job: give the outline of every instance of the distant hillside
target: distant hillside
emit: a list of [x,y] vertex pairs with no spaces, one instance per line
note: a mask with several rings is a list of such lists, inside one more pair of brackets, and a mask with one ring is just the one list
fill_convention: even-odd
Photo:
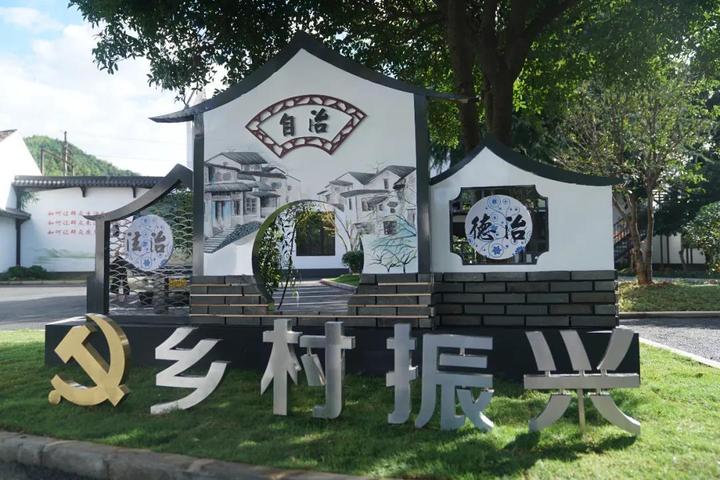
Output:
[[[137,175],[136,173],[129,170],[120,169],[108,162],[86,153],[69,143],[69,150],[73,163],[73,168],[72,175],[81,176],[126,176]],[[62,157],[63,145],[62,140],[50,138],[46,136],[34,135],[35,136],[25,137],[24,140],[30,152],[34,158],[38,166],[40,166],[40,150],[43,146],[46,151],[50,151],[58,157]],[[44,174],[50,176],[63,175],[63,164],[51,155],[46,154]]]

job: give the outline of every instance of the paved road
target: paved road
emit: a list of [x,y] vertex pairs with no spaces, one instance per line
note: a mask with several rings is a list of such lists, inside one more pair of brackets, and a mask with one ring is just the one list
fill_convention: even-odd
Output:
[[23,328],[41,328],[47,323],[85,314],[85,287],[81,285],[66,286],[48,285],[2,285],[0,289],[0,330],[7,330]]
[[636,331],[644,338],[716,361],[720,361],[720,318],[648,318],[644,319],[622,319],[620,324]]

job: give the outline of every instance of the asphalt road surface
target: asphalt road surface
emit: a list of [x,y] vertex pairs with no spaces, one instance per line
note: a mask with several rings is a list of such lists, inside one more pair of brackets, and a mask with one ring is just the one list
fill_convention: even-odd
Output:
[[0,290],[0,330],[9,330],[25,328],[41,328],[48,323],[84,314],[86,309],[85,285],[64,286],[58,285],[1,285]]
[[715,361],[720,361],[720,318],[646,318],[642,319],[621,319],[621,324],[639,333],[641,337]]

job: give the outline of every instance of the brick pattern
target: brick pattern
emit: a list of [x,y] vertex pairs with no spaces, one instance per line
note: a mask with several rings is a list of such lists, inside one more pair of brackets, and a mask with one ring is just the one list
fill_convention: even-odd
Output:
[[243,276],[194,276],[191,283],[190,314],[192,324],[202,324],[229,325],[234,323],[258,325],[260,320],[256,315],[263,315],[268,313],[268,306],[253,277],[241,275]]
[[578,327],[605,328],[618,326],[616,298],[616,271],[602,271],[503,272],[471,273],[437,273],[433,275],[432,305],[439,326],[548,327]]

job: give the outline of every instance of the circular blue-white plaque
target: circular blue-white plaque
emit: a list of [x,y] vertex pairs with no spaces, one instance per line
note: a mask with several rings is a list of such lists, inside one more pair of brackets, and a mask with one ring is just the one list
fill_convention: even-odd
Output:
[[156,215],[145,215],[134,219],[128,228],[125,235],[126,243],[126,259],[139,269],[146,271],[153,271],[163,266],[171,257],[174,245],[171,228],[164,219]]
[[501,260],[509,258],[524,251],[532,235],[532,219],[526,206],[516,199],[506,195],[492,195],[483,198],[474,204],[469,211],[465,220],[465,230],[467,241],[480,255],[493,260]]

